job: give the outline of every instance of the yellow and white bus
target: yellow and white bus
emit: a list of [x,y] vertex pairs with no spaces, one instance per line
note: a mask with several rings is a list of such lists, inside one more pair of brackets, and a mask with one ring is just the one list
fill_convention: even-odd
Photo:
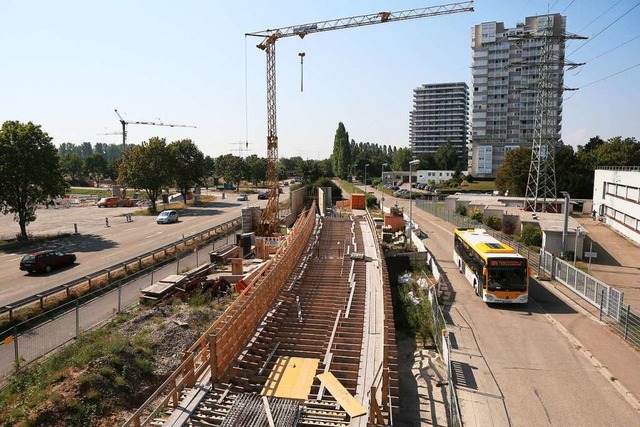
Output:
[[485,229],[460,228],[455,230],[453,258],[460,271],[472,285],[477,295],[481,297],[483,301],[490,303],[528,303],[528,266],[527,259],[520,255],[517,251],[486,233]]

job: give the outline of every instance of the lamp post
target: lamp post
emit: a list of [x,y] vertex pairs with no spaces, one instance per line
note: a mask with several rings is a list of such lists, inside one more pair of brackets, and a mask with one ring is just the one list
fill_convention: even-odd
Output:
[[384,218],[384,198],[385,194],[384,189],[384,177],[383,179],[384,173],[384,168],[389,165],[387,163],[383,163],[381,166],[381,193],[382,191],[381,200],[381,208]]
[[410,173],[409,180],[410,187],[409,185],[410,205],[410,215],[409,234],[409,238],[411,238],[412,228],[413,228],[412,211],[413,200],[412,193],[412,166],[417,165],[421,162],[421,161],[416,159],[409,162],[409,169]]
[[366,202],[367,186],[367,167],[369,166],[368,162],[364,167],[364,186],[365,200]]
[[564,257],[566,249],[566,245],[568,229],[569,209],[570,198],[570,194],[564,190],[560,192],[564,197],[564,215],[563,230],[561,244],[561,257]]

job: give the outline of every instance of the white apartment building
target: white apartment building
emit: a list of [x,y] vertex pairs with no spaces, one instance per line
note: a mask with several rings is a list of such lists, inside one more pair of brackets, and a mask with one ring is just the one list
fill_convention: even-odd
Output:
[[603,167],[596,169],[594,179],[593,202],[593,208],[599,219],[621,234],[640,245],[640,167],[635,167]]
[[[503,22],[486,22],[472,28],[472,50],[473,54],[472,77],[472,147],[470,155],[471,174],[476,177],[495,177],[498,169],[502,166],[506,152],[523,146],[532,147],[536,117],[536,91],[543,39],[530,37],[548,28],[555,37],[564,34],[566,29],[566,17],[556,14],[526,17],[525,23],[519,23],[512,29],[505,28]],[[548,113],[557,124],[555,137],[560,141],[562,104],[561,90],[563,86],[565,45],[563,38],[558,38],[552,49],[553,89],[549,95],[552,106]]]
[[413,154],[435,154],[439,147],[443,145],[448,141],[455,147],[464,169],[467,165],[467,146],[469,126],[469,88],[465,82],[454,82],[456,83],[424,84],[414,90],[414,96],[413,109],[410,114],[410,144]]

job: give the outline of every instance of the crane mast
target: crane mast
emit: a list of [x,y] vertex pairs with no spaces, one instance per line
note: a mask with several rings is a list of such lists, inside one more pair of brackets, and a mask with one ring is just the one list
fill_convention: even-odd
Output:
[[267,67],[267,158],[269,197],[267,206],[262,214],[258,234],[263,235],[268,235],[279,229],[279,193],[278,170],[278,141],[276,121],[276,67],[275,44],[278,39],[295,36],[303,38],[308,34],[371,25],[430,17],[469,11],[473,11],[473,1],[466,1],[435,6],[392,12],[382,12],[291,26],[245,34],[245,36],[263,37],[262,42],[256,46],[265,52]]

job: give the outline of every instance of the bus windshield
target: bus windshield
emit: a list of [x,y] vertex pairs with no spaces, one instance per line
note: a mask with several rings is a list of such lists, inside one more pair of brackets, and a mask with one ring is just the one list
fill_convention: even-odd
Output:
[[527,271],[526,267],[517,267],[513,268],[490,268],[488,271],[488,291],[515,291],[524,292],[527,288]]

